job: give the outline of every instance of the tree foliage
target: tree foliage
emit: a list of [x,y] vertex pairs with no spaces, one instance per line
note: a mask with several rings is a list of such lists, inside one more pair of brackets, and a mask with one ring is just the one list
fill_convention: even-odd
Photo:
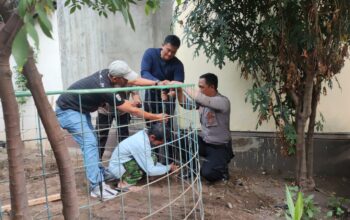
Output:
[[[321,121],[315,123],[316,109],[321,93],[326,94],[328,88],[332,88],[334,81],[337,82],[335,75],[339,73],[348,54],[348,48],[350,32],[350,0],[336,0],[332,1],[324,0],[272,0],[264,1],[248,0],[244,1],[228,0],[198,0],[194,1],[185,1],[183,5],[176,9],[176,14],[184,28],[185,35],[188,45],[195,47],[195,54],[202,52],[218,66],[222,68],[226,61],[237,61],[240,65],[242,78],[253,80],[253,86],[246,94],[246,98],[253,106],[253,110],[259,112],[257,127],[263,122],[271,119],[275,122],[285,146],[292,146],[291,150],[302,153],[302,141],[307,121],[309,122],[308,135],[312,136],[315,127],[322,128]],[[304,151],[302,158],[309,157]],[[183,21],[181,16],[186,16]],[[323,115],[320,119],[324,121]]]

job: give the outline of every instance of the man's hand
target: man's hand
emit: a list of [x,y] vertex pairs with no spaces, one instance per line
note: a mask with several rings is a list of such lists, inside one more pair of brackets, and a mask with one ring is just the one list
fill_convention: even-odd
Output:
[[132,96],[133,102],[131,102],[132,106],[139,108],[143,107],[142,106],[142,102],[140,97],[137,91],[133,91],[132,94]]
[[180,166],[173,164],[175,163],[171,163],[170,166],[170,172],[172,172],[176,171],[179,167]]
[[176,97],[176,91],[173,89],[171,89],[168,94],[168,96],[172,97],[172,98]]
[[161,100],[164,101],[168,101],[168,95],[166,91],[162,91],[161,94]]
[[167,122],[169,119],[169,115],[167,114],[162,113],[158,114],[155,114],[157,118],[157,119],[154,120],[164,120],[162,121]]
[[183,82],[177,81],[171,81],[167,84],[174,85],[179,84],[183,84]]
[[133,101],[131,101],[131,105],[134,107],[138,107],[138,108],[142,107],[142,103],[140,98],[138,97],[140,96],[134,96],[133,99]]
[[167,85],[171,82],[168,80],[164,80],[162,81],[161,81],[157,84],[160,85]]
[[[184,88],[178,87],[180,88],[177,88],[178,93],[181,93],[182,95],[182,90],[184,90],[190,97],[194,99],[198,94],[200,92],[191,88]],[[168,84],[173,85],[178,85],[183,84],[182,82],[178,81],[172,81]]]
[[139,101],[131,101],[131,105],[134,107],[141,108],[142,106],[141,102]]
[[166,91],[162,91],[161,94],[161,100],[163,101],[167,101],[170,99],[168,98],[173,99],[176,97],[176,91],[172,89],[167,93]]
[[[170,84],[168,85],[179,85],[183,84],[183,82],[177,81],[172,81],[168,83]],[[173,88],[169,93],[169,95],[175,97],[176,95],[175,88],[174,90]],[[182,91],[182,88],[180,87],[178,88],[176,88],[177,91]],[[173,93],[170,92],[174,91],[173,92]]]

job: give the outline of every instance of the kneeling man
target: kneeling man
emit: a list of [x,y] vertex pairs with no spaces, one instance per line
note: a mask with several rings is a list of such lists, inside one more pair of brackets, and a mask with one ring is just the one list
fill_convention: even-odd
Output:
[[164,130],[161,123],[151,124],[149,129],[142,130],[122,141],[113,151],[109,164],[108,170],[115,178],[120,180],[117,187],[121,189],[126,189],[131,186],[136,185],[137,182],[142,179],[143,175],[145,174],[149,176],[157,176],[175,171],[178,167],[173,163],[166,165],[157,162],[155,155],[152,155],[152,148],[164,144],[164,138],[168,136]]

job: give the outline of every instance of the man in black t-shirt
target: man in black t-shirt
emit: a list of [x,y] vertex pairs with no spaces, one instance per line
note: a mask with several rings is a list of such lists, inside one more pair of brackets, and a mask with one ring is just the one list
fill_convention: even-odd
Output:
[[[90,183],[90,196],[95,197],[112,198],[116,196],[117,192],[104,183],[103,173],[104,171],[103,166],[100,165],[97,141],[92,124],[90,113],[95,111],[106,103],[112,106],[116,106],[117,110],[129,113],[150,120],[162,120],[167,115],[161,114],[154,114],[146,112],[139,108],[133,106],[130,101],[124,99],[117,93],[88,93],[84,94],[66,93],[59,96],[57,102],[56,115],[62,128],[68,130],[72,135],[75,141],[79,144],[83,154],[87,177]],[[117,60],[110,64],[108,69],[101,70],[72,84],[67,90],[82,89],[113,88],[116,83],[123,88],[127,85],[147,86],[156,85],[156,82],[138,77],[138,74],[131,70],[125,61]]]

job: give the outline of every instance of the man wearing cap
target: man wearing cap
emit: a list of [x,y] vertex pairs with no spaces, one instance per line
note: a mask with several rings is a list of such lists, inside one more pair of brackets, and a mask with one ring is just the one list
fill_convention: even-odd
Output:
[[[99,157],[96,137],[92,125],[90,113],[95,111],[105,103],[116,106],[117,110],[125,112],[151,120],[160,120],[164,119],[165,114],[154,114],[146,112],[139,108],[135,107],[127,100],[122,99],[119,94],[109,93],[96,93],[82,94],[66,93],[60,95],[57,101],[56,114],[61,127],[67,130],[71,133],[75,141],[79,144],[83,154],[87,177],[90,183],[91,197],[101,197],[107,199],[115,197],[117,192],[104,183],[104,179],[103,175],[104,169],[99,163]],[[128,84],[131,85],[143,86],[155,85],[154,81],[139,78],[137,73],[131,70],[127,63],[120,60],[116,60],[110,64],[108,69],[101,70],[72,84],[67,90],[84,89],[113,88],[115,84],[119,84],[122,88]]]

